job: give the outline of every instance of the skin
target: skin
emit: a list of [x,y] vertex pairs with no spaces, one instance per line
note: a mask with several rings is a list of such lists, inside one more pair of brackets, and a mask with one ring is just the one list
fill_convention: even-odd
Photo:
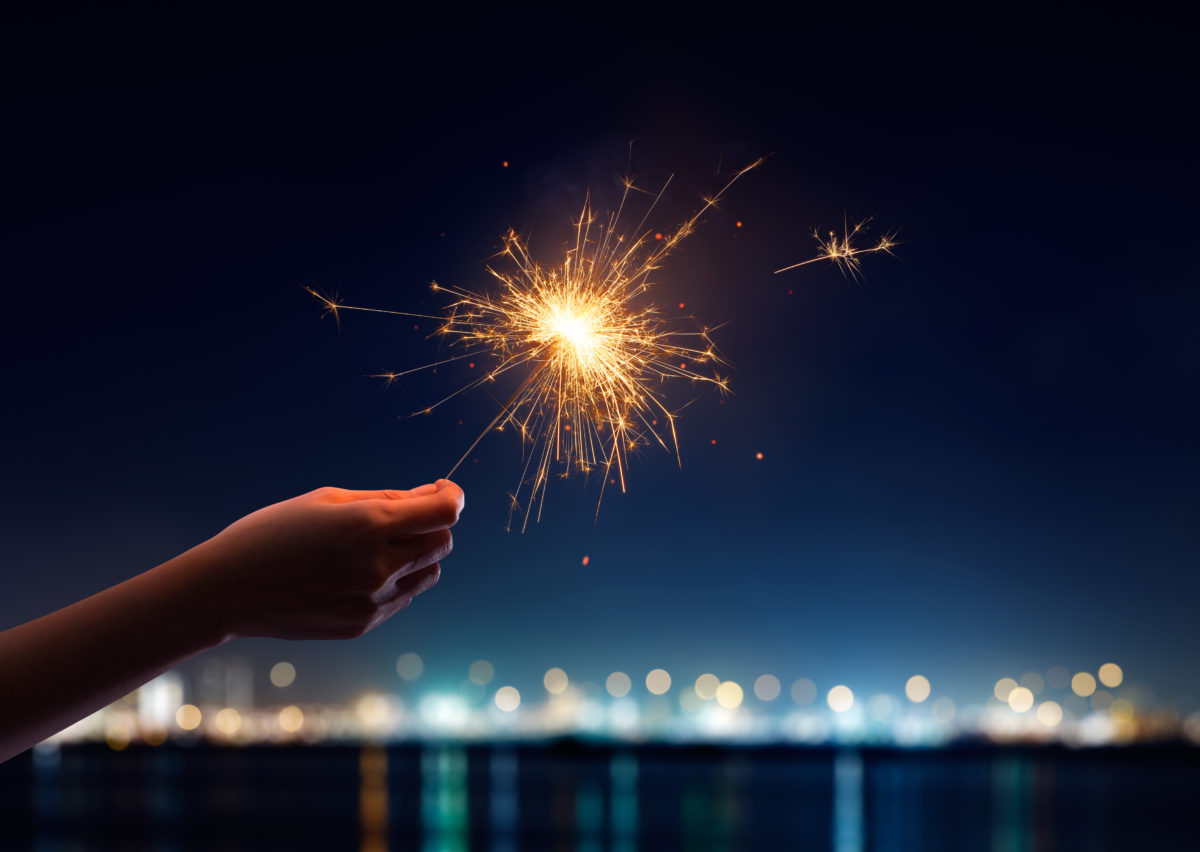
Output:
[[445,479],[410,490],[356,491],[326,487],[252,512],[208,540],[161,565],[63,609],[0,633],[0,763],[126,694],[188,658],[239,637],[262,636],[290,639],[346,639],[363,635],[403,609],[440,579],[440,562],[452,549],[451,529],[465,504],[462,489]]

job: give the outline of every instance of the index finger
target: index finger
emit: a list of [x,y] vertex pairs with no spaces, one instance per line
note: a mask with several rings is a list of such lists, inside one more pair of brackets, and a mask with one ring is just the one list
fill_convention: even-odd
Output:
[[416,496],[402,500],[392,500],[382,499],[377,501],[388,519],[388,532],[391,537],[412,536],[449,528],[457,522],[463,503],[463,493],[457,486],[447,482],[448,487],[439,487],[435,493]]
[[360,490],[348,492],[352,499],[363,500],[377,499],[382,500],[405,500],[424,495],[436,493],[438,488],[437,483],[427,483],[408,490],[396,489]]

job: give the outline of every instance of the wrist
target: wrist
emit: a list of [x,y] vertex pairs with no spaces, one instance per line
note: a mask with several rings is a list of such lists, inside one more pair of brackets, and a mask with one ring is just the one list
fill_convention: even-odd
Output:
[[225,643],[239,636],[235,622],[234,609],[226,591],[218,581],[219,575],[205,542],[164,563],[153,570],[162,574],[163,582],[169,586],[168,599],[174,602],[178,617],[189,632],[199,640],[203,647],[197,650],[205,650]]

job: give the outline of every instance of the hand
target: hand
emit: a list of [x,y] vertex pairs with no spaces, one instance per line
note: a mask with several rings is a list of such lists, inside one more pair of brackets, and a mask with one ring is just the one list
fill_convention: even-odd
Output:
[[410,490],[355,491],[327,487],[263,508],[244,517],[193,550],[201,599],[200,603],[222,623],[222,638],[267,636],[290,639],[350,638],[364,634],[410,604],[413,598],[435,585],[441,575],[439,562],[452,550],[451,528],[465,504],[462,489],[446,479]]

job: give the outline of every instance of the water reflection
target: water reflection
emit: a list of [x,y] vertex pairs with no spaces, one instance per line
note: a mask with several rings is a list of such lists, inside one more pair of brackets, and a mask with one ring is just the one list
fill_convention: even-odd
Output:
[[118,754],[101,745],[42,749],[0,765],[0,849],[346,849],[427,852],[550,850],[634,852],[788,849],[854,852],[1097,850],[1200,848],[1193,826],[1194,803],[1200,791],[1200,751],[1179,748],[1080,751],[977,748],[927,750],[865,749],[614,747],[567,742],[548,746],[446,744],[299,748],[130,747]]

